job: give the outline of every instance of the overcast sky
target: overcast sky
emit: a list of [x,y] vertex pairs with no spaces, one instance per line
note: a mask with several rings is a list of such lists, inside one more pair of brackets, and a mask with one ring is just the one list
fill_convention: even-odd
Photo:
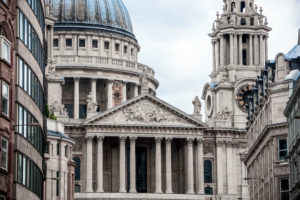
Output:
[[[190,114],[193,112],[192,101],[196,95],[201,96],[203,87],[205,83],[210,81],[209,75],[212,69],[212,52],[211,41],[208,35],[211,31],[212,24],[215,20],[217,11],[222,12],[223,0],[123,0],[130,14],[133,25],[134,32],[139,42],[141,49],[138,61],[153,68],[156,73],[156,78],[160,83],[157,93],[157,97]],[[286,53],[297,44],[298,29],[300,28],[300,0],[255,0],[258,7],[262,6],[264,15],[268,17],[269,26],[273,29],[270,34],[269,43],[269,59],[274,59],[276,54],[280,52]]]

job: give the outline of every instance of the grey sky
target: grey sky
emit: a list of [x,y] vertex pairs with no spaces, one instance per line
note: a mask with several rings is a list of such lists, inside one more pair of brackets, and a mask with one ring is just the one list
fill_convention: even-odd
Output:
[[[192,113],[193,107],[191,102],[196,95],[201,96],[204,84],[210,80],[209,77],[212,67],[212,54],[211,41],[207,34],[211,32],[212,24],[216,17],[216,11],[222,12],[223,0],[123,0],[130,14],[132,21],[135,34],[141,46],[141,50],[139,56],[139,62],[151,66],[156,72],[156,77],[160,83],[157,93],[158,97],[184,111],[188,113]],[[300,28],[300,0],[256,0],[256,4],[264,9],[263,14],[267,16],[269,25],[273,29],[270,34],[269,45],[269,59],[274,59],[275,55],[280,52],[287,53],[297,42],[298,29]]]

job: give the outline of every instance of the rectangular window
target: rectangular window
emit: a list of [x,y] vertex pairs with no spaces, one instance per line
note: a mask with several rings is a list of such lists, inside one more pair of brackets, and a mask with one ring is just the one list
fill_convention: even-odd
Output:
[[127,54],[128,46],[124,46],[124,54]]
[[56,196],[59,196],[59,171],[57,171],[56,176],[57,177],[56,184]]
[[85,39],[79,39],[79,47],[85,47]]
[[133,48],[131,48],[131,56],[133,56],[133,52],[134,52]]
[[104,49],[108,50],[110,47],[110,43],[107,41],[105,41],[104,44]]
[[119,43],[115,43],[115,51],[119,51],[120,45]]
[[44,153],[49,153],[49,142],[50,141],[46,142],[46,144],[44,148],[45,148],[44,151]]
[[287,159],[287,152],[288,154],[287,149],[287,140],[285,139],[279,139],[278,142],[278,146],[279,160],[282,161],[288,160]]
[[66,145],[65,148],[65,157],[68,157],[68,145]]
[[72,39],[66,39],[66,47],[72,47]]
[[94,48],[98,48],[98,41],[97,40],[93,40],[92,43],[92,47]]
[[289,180],[287,179],[281,179],[280,182],[280,200],[289,200]]
[[10,43],[3,37],[1,37],[2,45],[1,43],[2,49],[0,52],[2,52],[2,53],[1,57],[9,63],[10,63]]
[[9,169],[8,168],[8,140],[7,140],[3,138],[1,140],[1,168],[5,170]]
[[57,39],[53,39],[53,47],[58,47],[59,45],[59,40]]
[[2,113],[6,115],[7,116],[9,116],[9,86],[7,84],[3,83],[2,84]]
[[60,155],[60,144],[61,143],[57,142],[57,155]]

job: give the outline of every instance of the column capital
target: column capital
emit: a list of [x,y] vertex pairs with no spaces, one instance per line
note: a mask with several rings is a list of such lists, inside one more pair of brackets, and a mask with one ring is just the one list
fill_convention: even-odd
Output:
[[172,137],[167,137],[165,138],[166,142],[167,143],[171,143],[173,139]]
[[125,136],[120,136],[119,139],[120,142],[125,142],[127,137]]
[[202,138],[198,138],[196,139],[198,144],[200,144],[204,142],[204,139]]
[[98,136],[96,137],[97,141],[98,142],[103,142],[104,138],[104,136]]
[[157,143],[161,143],[162,139],[162,137],[155,137],[155,142]]
[[192,144],[194,142],[194,138],[188,138],[186,139],[188,144]]
[[233,142],[231,141],[226,141],[226,146],[228,147],[232,147],[233,146]]
[[93,81],[97,81],[99,79],[95,77],[93,77],[89,78]]
[[87,143],[92,143],[93,139],[93,136],[86,136],[85,139]]
[[135,142],[137,139],[137,137],[135,136],[130,136],[129,138],[131,142]]
[[218,141],[216,141],[216,145],[218,146],[222,146],[224,143],[225,145],[224,141],[220,140]]
[[80,77],[74,77],[72,78],[76,81],[79,81],[80,79]]

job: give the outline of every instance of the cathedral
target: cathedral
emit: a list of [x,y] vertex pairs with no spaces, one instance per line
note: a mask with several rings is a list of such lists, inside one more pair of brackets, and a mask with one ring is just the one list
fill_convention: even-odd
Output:
[[[57,162],[63,156],[59,153],[64,148],[66,159],[63,163],[74,162],[75,169],[74,174],[74,200],[95,199],[167,199],[172,200],[197,199],[221,199],[225,200],[248,199],[247,171],[243,161],[247,151],[246,119],[247,115],[245,100],[249,94],[268,57],[268,34],[271,30],[261,8],[257,7],[254,0],[224,0],[223,11],[216,16],[211,33],[213,66],[210,81],[205,84],[201,97],[205,103],[205,122],[201,114],[202,105],[198,96],[193,100],[194,114],[187,114],[157,97],[156,93],[159,83],[152,68],[139,62],[138,55],[141,48],[135,35],[128,11],[122,0],[46,0],[48,18],[56,22],[47,24],[48,62],[46,73],[48,84],[48,103],[51,114],[56,121],[48,124],[52,139],[48,141],[48,151],[47,176],[67,177],[69,167],[59,168]],[[69,190],[64,185],[51,180],[47,182],[47,199],[57,196],[64,200]],[[53,139],[53,133],[58,133],[61,139]]]

